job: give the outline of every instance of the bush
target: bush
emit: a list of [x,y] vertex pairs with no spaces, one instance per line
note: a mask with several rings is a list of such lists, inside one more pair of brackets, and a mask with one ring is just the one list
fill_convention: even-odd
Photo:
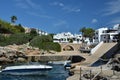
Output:
[[61,48],[59,44],[57,43],[53,43],[52,40],[53,40],[51,36],[50,35],[44,36],[46,35],[42,36],[38,36],[34,38],[34,39],[30,41],[30,45],[35,47],[39,47],[39,49],[48,50],[48,51],[50,50],[59,51],[57,52],[61,51]]
[[30,41],[31,37],[29,34],[20,33],[18,34],[12,34],[8,37],[5,37],[4,39],[4,36],[2,40],[1,38],[0,45],[1,46],[5,46],[15,44],[19,45],[22,44],[26,43]]
[[24,33],[25,31],[25,29],[20,25],[22,24],[16,25],[12,25],[9,23],[0,19],[0,33],[11,33],[9,34],[14,33],[12,34],[20,33]]
[[43,49],[49,51],[49,50],[53,50],[59,52],[61,51],[61,46],[57,43],[49,42],[45,42],[40,44],[43,45],[38,47],[41,49]]
[[29,42],[29,41],[31,38],[32,37],[28,34],[21,33],[19,34],[14,34],[10,36],[8,40],[10,43],[11,44],[17,44],[18,45],[23,44]]

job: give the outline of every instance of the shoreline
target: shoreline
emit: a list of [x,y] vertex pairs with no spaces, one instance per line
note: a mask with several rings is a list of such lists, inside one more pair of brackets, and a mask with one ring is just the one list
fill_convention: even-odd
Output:
[[[67,59],[71,56],[81,56],[85,58],[89,58],[90,55],[86,53],[82,53],[79,51],[70,51],[54,52],[45,52],[43,53],[45,54],[41,54],[44,52],[41,51],[37,48],[33,48],[29,46],[25,45],[22,45],[22,49],[21,46],[13,45],[14,46],[9,46],[9,48],[0,48],[4,50],[0,50],[2,51],[0,52],[5,54],[2,54],[3,60],[8,61],[10,60],[4,58],[11,58],[12,55],[13,57],[12,56],[13,61],[16,60],[21,61],[19,62],[30,61],[37,61],[35,62],[43,60],[44,61],[58,61],[69,60]],[[69,76],[66,80],[79,80],[80,76],[80,67],[81,67],[83,72],[88,72],[89,75],[90,73],[90,69],[92,72],[92,73],[96,74],[100,72],[101,70],[100,66],[98,67],[89,67],[81,65],[80,66],[80,62],[77,63],[75,63],[71,65],[75,67],[76,68],[70,70],[72,71],[72,70],[74,71],[74,75],[73,76]],[[107,67],[104,67],[103,71],[102,69],[102,74],[105,74],[103,75],[99,74],[102,76],[104,76],[106,74],[105,78],[107,75],[108,79],[110,76],[111,78],[115,76],[117,76],[112,74],[113,71],[109,69],[107,70],[106,71]],[[120,72],[117,72],[115,73],[120,75]],[[82,77],[83,75],[85,73],[82,73]],[[119,76],[116,77],[119,78]]]
[[[85,74],[90,74],[90,70],[91,72],[92,75],[100,74],[98,76],[104,77],[108,79],[109,80],[109,79],[112,80],[110,79],[115,80],[119,80],[120,78],[119,74],[120,76],[120,72],[114,71],[106,68],[104,64],[102,69],[102,71],[100,66],[98,67],[91,67],[81,66],[75,66],[77,67],[73,69],[70,71],[74,71],[74,75],[68,77],[66,80],[80,80],[80,73],[81,73],[81,79],[84,80],[89,80],[82,76]],[[81,72],[80,71],[80,67],[81,67],[82,71],[81,69]],[[96,77],[97,77],[97,76],[96,75]],[[93,79],[92,78],[92,80],[93,80]]]
[[[71,72],[75,72],[74,73],[73,75],[68,77],[66,80],[80,80],[80,76],[81,76],[81,80],[89,80],[83,76],[86,74],[88,74],[90,77],[90,74],[94,75],[94,77],[97,76],[95,77],[100,76],[104,78],[107,78],[107,80],[119,80],[120,78],[120,72],[112,70],[111,71],[111,67],[109,67],[106,65],[104,65],[96,67],[83,66],[81,65],[82,66],[78,65],[80,66],[76,65],[75,68],[70,70]],[[94,80],[93,77],[92,80]]]

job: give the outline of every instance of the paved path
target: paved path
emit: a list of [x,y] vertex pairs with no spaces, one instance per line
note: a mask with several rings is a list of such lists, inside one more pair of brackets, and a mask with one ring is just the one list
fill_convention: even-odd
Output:
[[29,56],[71,56],[78,55],[82,57],[86,58],[90,55],[86,53],[80,53],[80,51],[61,51],[63,52],[58,52],[54,54],[47,54],[41,55],[43,54],[39,55],[26,55]]
[[87,56],[86,60],[84,62],[80,63],[80,65],[84,65],[89,66],[94,63],[98,60],[101,58],[99,57],[101,57],[106,53],[118,43],[103,43],[100,47],[95,53],[90,56]]
[[118,43],[103,43],[100,47],[95,53],[91,55],[87,53],[80,53],[80,51],[66,51],[58,52],[54,54],[50,54],[38,55],[27,55],[30,56],[73,56],[78,55],[85,58],[86,60],[82,62],[79,62],[72,65],[77,65],[81,64],[79,65],[84,65],[88,66],[94,63],[102,56],[113,47]]

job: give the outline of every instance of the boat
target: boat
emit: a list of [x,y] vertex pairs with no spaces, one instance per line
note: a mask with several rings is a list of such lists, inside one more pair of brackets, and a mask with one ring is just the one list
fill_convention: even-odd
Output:
[[66,60],[68,61],[50,61],[47,63],[52,64],[56,64],[65,65],[66,63],[70,63],[72,61],[68,60],[70,61]]
[[9,66],[4,69],[1,70],[1,73],[7,74],[18,75],[23,75],[36,74],[40,74],[45,73],[49,71],[53,68],[52,66],[44,65],[20,65],[18,66]]
[[65,61],[64,66],[65,69],[70,69],[71,67],[71,61]]
[[70,69],[71,67],[71,60],[68,60],[64,61],[50,61],[47,63],[52,64],[56,64],[63,65],[65,69]]

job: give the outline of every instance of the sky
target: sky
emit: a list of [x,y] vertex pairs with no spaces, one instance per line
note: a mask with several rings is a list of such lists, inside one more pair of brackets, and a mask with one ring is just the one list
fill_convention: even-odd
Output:
[[95,29],[97,29],[101,27],[111,27],[115,24],[120,23],[120,0],[0,0],[0,19],[10,22],[11,21],[10,17],[14,15],[15,17],[16,15],[17,19],[16,24],[20,24],[27,27],[39,29],[45,31],[49,33],[54,33],[69,32],[74,33],[72,34],[79,33],[79,30],[83,27],[89,27]]

